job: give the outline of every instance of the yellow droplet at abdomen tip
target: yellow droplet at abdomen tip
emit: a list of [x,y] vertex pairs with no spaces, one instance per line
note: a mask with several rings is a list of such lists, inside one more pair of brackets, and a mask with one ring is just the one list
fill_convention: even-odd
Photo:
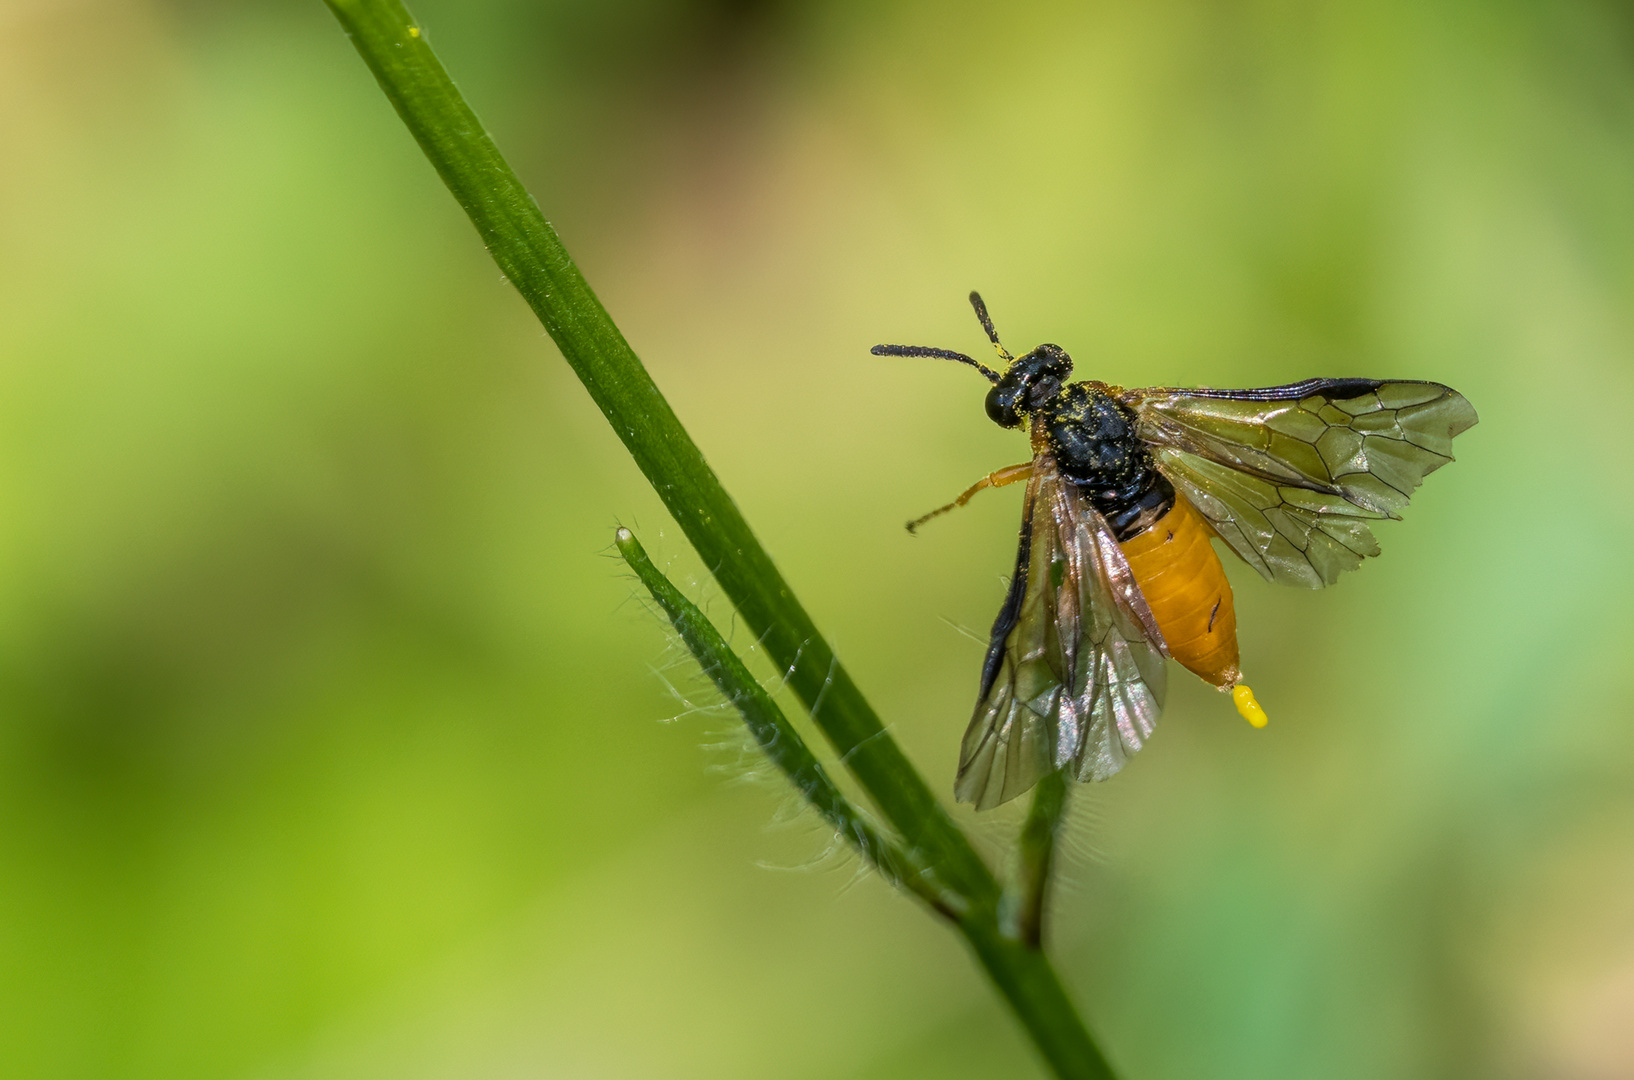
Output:
[[1267,714],[1257,701],[1252,691],[1248,686],[1239,683],[1231,691],[1233,701],[1242,717],[1256,729],[1263,728],[1269,723]]

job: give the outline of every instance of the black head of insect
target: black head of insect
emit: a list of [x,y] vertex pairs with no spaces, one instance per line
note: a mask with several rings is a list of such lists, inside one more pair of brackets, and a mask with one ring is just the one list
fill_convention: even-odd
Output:
[[953,360],[977,368],[993,385],[986,398],[986,412],[994,422],[1006,428],[1018,427],[1027,416],[1044,408],[1059,395],[1073,369],[1071,357],[1056,344],[1043,344],[1019,358],[1013,357],[1002,345],[979,293],[972,291],[969,300],[980,322],[999,354],[1009,365],[1002,374],[964,354],[948,350],[920,346],[878,345],[870,351],[876,356],[922,356]]
[[1026,416],[1043,409],[1058,396],[1072,370],[1072,362],[1069,355],[1056,344],[1043,344],[1013,362],[988,393],[985,402],[987,414],[995,423],[1007,428],[1018,427]]

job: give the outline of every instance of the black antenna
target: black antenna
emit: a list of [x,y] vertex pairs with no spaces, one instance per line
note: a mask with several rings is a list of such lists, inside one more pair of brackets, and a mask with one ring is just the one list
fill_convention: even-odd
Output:
[[1001,357],[1007,362],[1012,362],[1014,358],[1001,343],[985,304],[978,292],[973,290],[969,295],[969,300],[982,326]]
[[870,351],[875,356],[926,357],[953,360],[976,368],[992,383],[997,384],[1001,378],[1000,374],[967,355],[949,350],[920,346],[892,345],[883,344],[874,346]]

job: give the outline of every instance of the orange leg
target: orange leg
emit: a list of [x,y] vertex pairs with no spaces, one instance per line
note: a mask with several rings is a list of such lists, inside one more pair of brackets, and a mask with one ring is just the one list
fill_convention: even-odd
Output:
[[1033,463],[1027,462],[1006,467],[989,474],[978,481],[952,502],[907,523],[906,529],[911,533],[915,533],[919,526],[935,517],[965,505],[979,492],[987,488],[1004,486],[1026,480],[1032,475]]

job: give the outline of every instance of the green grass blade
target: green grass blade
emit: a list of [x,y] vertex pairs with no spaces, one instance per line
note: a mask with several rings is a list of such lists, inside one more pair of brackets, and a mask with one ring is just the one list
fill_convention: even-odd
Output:
[[459,93],[400,0],[326,0],[404,123],[476,227],[493,258],[536,314],[707,566],[853,775],[908,847],[959,899],[957,927],[1056,1075],[1073,1080],[1101,1080],[1112,1075],[1044,955],[1001,931],[998,920],[999,888],[992,874],[897,746],[776,568],[537,207]]
[[1112,1080],[1116,1076],[1079,1018],[1046,955],[1002,930],[996,920],[964,921],[960,929],[991,980],[1054,1073],[1063,1080]]
[[1003,924],[1020,941],[1033,948],[1041,947],[1047,896],[1053,876],[1055,847],[1067,804],[1067,781],[1064,773],[1057,771],[1043,777],[1035,787],[1029,811],[1020,835],[1018,847],[1018,865],[1014,884],[1006,891]]
[[702,613],[659,572],[631,532],[621,528],[614,539],[619,552],[662,608],[703,670],[741,715],[760,747],[819,813],[893,883],[919,896],[927,905],[955,923],[1058,1075],[1075,1080],[1107,1080],[1114,1075],[1081,1023],[1050,965],[1038,948],[1037,933],[1056,831],[1065,805],[1066,779],[1058,772],[1042,780],[1023,834],[1022,898],[1021,926],[1035,928],[1029,937],[1001,927],[989,912],[961,913],[953,906],[959,903],[850,805],[775,703]]
[[996,896],[997,884],[899,748],[807,614],[539,210],[449,78],[406,9],[396,0],[327,0],[400,116],[475,226],[495,261],[533,310],[769,656],[787,672],[788,683],[887,820],[934,863],[945,879],[978,904]]
[[960,899],[939,886],[926,868],[915,865],[897,845],[883,836],[842,794],[786,716],[703,614],[656,567],[631,531],[620,527],[614,541],[623,558],[658,603],[708,677],[738,712],[763,752],[787,776],[804,798],[870,863],[895,884],[921,897],[935,910],[956,922]]

